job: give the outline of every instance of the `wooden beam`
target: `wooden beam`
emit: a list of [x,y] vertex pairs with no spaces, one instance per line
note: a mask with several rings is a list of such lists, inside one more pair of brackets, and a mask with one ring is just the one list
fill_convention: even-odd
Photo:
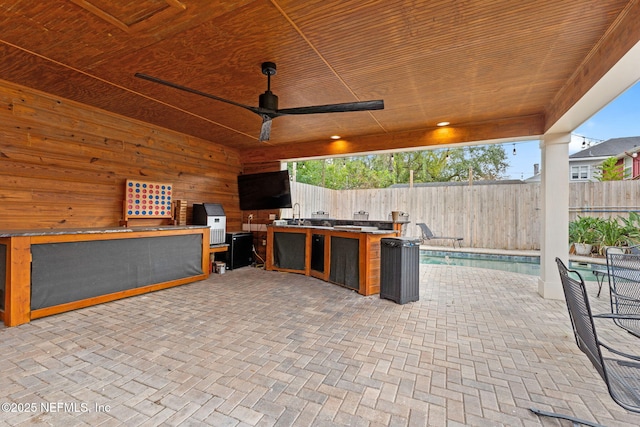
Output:
[[585,60],[576,70],[559,91],[546,110],[545,116],[546,120],[544,128],[545,132],[549,129],[566,113],[634,46],[640,41],[640,2],[634,1],[628,4],[627,8],[620,16],[600,41],[594,47]]
[[127,23],[86,0],[70,0],[75,4],[81,7],[107,22],[127,33],[131,32],[133,26],[144,23],[150,20],[155,21],[158,15],[168,15],[177,11],[181,12],[186,10],[186,5],[177,0],[165,0],[165,2],[169,8],[161,7],[149,11],[150,13],[147,17],[140,21],[131,23]]
[[248,164],[291,159],[330,156],[336,156],[359,153],[389,150],[399,150],[442,145],[472,143],[472,142],[511,138],[534,137],[542,134],[544,129],[544,118],[540,115],[530,115],[503,119],[489,122],[443,127],[434,127],[425,129],[343,139],[335,141],[317,141],[298,144],[281,145],[254,149],[241,153],[243,164],[246,170]]
[[72,0],[70,1],[92,13],[98,17],[115,26],[125,32],[130,32],[130,29],[128,25],[112,15],[85,0]]
[[177,0],[165,0],[165,1],[169,6],[182,10],[186,10],[186,5],[183,3]]

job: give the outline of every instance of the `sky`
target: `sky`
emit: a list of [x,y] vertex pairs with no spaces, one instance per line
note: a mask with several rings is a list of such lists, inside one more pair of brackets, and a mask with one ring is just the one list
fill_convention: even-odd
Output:
[[[588,141],[599,142],[618,137],[640,136],[640,82],[636,84],[626,91],[572,132],[572,140],[569,146],[569,155],[582,149],[583,136]],[[514,143],[505,143],[503,146],[508,155],[510,165],[506,173],[508,179],[526,179],[533,175],[535,163],[541,164],[540,155],[539,140],[515,143],[516,155],[512,154],[514,147]]]

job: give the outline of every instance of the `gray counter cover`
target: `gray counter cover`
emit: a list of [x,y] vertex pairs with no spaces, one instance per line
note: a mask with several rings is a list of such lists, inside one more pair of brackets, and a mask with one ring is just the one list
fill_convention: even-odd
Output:
[[359,290],[359,239],[354,239],[331,236],[331,248],[329,280],[355,290]]
[[198,234],[141,238],[41,244],[32,245],[32,260],[31,309],[34,310],[144,286],[170,281],[202,274],[202,236]]
[[274,235],[273,249],[274,253],[274,263],[277,267],[298,270],[305,270],[305,259],[306,235],[301,233],[287,233],[275,232]]

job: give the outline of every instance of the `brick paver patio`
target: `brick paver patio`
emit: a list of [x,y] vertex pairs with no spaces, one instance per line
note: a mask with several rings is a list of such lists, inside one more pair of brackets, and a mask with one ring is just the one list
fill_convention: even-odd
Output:
[[[305,276],[264,271],[248,267],[210,276],[209,280],[42,319],[14,328],[0,327],[0,404],[0,425],[109,426],[197,425],[226,426],[563,426],[571,423],[539,418],[527,410],[531,407],[567,413],[611,426],[640,425],[640,415],[628,413],[611,401],[601,380],[574,342],[564,302],[544,300],[536,294],[537,278],[491,270],[448,266],[421,265],[420,301],[402,306],[375,296],[362,297],[349,290]],[[640,350],[633,337],[605,323],[608,337]],[[594,311],[607,311],[609,302],[605,296],[594,302]],[[590,293],[595,301],[596,284],[590,282]]]

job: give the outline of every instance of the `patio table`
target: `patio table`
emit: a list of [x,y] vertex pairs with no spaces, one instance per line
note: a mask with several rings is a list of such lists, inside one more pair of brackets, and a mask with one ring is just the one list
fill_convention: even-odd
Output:
[[604,279],[609,277],[608,276],[608,271],[606,266],[605,266],[595,265],[597,266],[592,266],[592,273],[596,279],[598,283],[598,290],[597,297],[599,298],[600,296],[603,283]]
[[[616,268],[614,274],[616,277],[624,279],[631,281],[637,282],[640,287],[640,270],[632,269],[626,269]],[[597,280],[599,285],[599,289],[597,297],[600,297],[601,290],[605,276],[607,279],[610,275],[606,266],[592,266],[592,272]]]

